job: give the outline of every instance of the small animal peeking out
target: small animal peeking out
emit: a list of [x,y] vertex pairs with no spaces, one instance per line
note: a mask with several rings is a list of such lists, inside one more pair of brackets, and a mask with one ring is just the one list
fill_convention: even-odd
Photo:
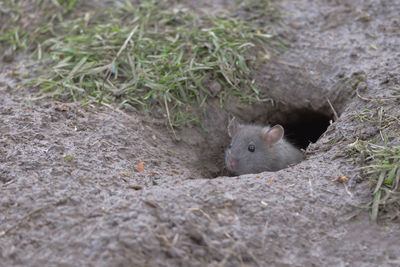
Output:
[[253,173],[259,173],[265,171],[278,171],[301,161],[303,157],[302,152],[287,141],[284,137],[284,128],[280,125],[276,125],[272,127],[267,126],[247,125],[243,125],[238,122],[236,118],[233,118],[228,125],[228,133],[232,140],[225,152],[225,164],[227,169],[234,174],[239,175]]

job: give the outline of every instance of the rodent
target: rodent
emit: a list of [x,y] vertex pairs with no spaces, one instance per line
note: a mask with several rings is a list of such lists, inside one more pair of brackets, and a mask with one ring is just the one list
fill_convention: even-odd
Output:
[[253,173],[259,173],[265,171],[277,171],[287,167],[292,164],[296,164],[302,160],[303,156],[302,152],[284,139],[284,128],[280,125],[276,125],[272,127],[266,126],[265,127],[254,125],[242,125],[233,117],[228,126],[228,134],[232,139],[231,143],[225,153],[225,164],[227,169],[234,174],[239,175]]

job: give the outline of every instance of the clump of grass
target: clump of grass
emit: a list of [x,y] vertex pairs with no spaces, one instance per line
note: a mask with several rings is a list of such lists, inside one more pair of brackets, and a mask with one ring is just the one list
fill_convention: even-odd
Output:
[[[58,31],[37,46],[36,55],[47,64],[36,70],[39,74],[29,80],[29,84],[39,89],[39,96],[74,101],[90,101],[100,103],[119,102],[121,106],[129,105],[150,111],[153,105],[163,106],[170,114],[170,125],[179,126],[189,121],[196,122],[196,111],[191,107],[203,105],[209,97],[219,96],[222,103],[226,95],[234,95],[248,102],[257,99],[259,92],[252,77],[255,61],[265,52],[262,47],[271,35],[259,32],[256,26],[238,18],[226,16],[222,17],[200,16],[180,6],[172,6],[165,1],[149,1],[134,5],[127,1],[118,1],[112,9],[84,13],[79,18],[60,20],[54,27]],[[206,81],[217,81],[221,86],[221,92],[211,92]]]
[[395,146],[391,147],[386,144],[384,145],[376,145],[371,142],[358,140],[349,146],[351,149],[360,153],[363,155],[364,161],[368,163],[368,166],[362,168],[364,176],[370,178],[373,200],[369,204],[371,208],[371,220],[376,221],[378,217],[379,212],[384,213],[389,211],[392,216],[400,216],[400,189],[399,185],[400,177],[400,146]]
[[56,0],[52,1],[38,0],[26,0],[22,1],[14,0],[5,0],[0,2],[0,50],[19,51],[24,51],[34,49],[47,37],[54,32],[54,24],[56,24],[70,11],[77,5],[78,0]]
[[282,36],[278,34],[275,34],[275,27],[278,25],[283,28],[287,27],[285,21],[281,19],[281,14],[276,4],[271,4],[270,0],[247,0],[243,1],[235,1],[239,4],[237,8],[234,13],[237,16],[255,24],[259,26],[259,32],[265,33],[273,37],[270,41],[269,45],[279,50],[285,51],[290,49],[291,43]]
[[392,92],[392,96],[386,98],[374,99],[362,98],[363,100],[372,102],[376,109],[366,109],[356,115],[356,119],[363,123],[370,123],[379,130],[379,135],[371,140],[365,141],[358,140],[348,147],[350,151],[361,155],[361,163],[367,165],[361,168],[363,176],[370,180],[373,198],[373,200],[368,204],[371,208],[371,220],[376,221],[379,214],[388,214],[388,216],[396,217],[400,216],[400,189],[399,185],[400,175],[400,146],[395,144],[389,144],[389,140],[398,137],[398,130],[400,126],[400,122],[396,109],[390,109],[386,110],[381,103],[383,101],[391,101],[399,98],[399,88],[389,88]]

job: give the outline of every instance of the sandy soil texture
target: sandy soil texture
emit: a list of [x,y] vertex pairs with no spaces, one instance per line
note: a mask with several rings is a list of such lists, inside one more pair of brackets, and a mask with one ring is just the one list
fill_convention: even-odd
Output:
[[[372,122],[361,123],[355,117],[363,110],[377,110],[376,102],[369,100],[376,97],[386,99],[378,104],[386,113],[399,118],[399,98],[389,98],[390,88],[400,88],[400,5],[397,0],[381,1],[332,1],[288,0],[281,3],[286,24],[278,30],[293,42],[290,50],[260,66],[255,77],[264,85],[261,89],[273,99],[275,103],[246,107],[234,103],[224,112],[210,104],[203,122],[209,133],[193,128],[178,133],[178,142],[162,123],[136,113],[122,113],[110,107],[83,106],[75,103],[45,102],[27,102],[29,92],[16,91],[17,62],[0,64],[0,266],[9,266],[290,266],[400,266],[400,235],[399,218],[394,217],[376,224],[370,222],[368,210],[359,207],[372,200],[369,182],[360,178],[358,168],[344,152],[357,138],[367,140],[379,134],[379,128]],[[246,175],[235,177],[222,176],[209,178],[224,172],[220,170],[224,147],[229,140],[225,130],[230,114],[245,120],[278,122],[285,121],[289,124],[306,118],[310,113],[298,112],[306,110],[334,118],[330,102],[338,116],[318,141],[307,148],[305,160],[296,166],[277,172]],[[399,122],[389,137],[390,144],[399,144]],[[217,1],[215,9],[229,11],[230,1]],[[352,178],[352,183],[343,184],[330,181],[342,175]],[[213,1],[205,1],[203,8],[213,8]],[[313,127],[304,122],[304,128]],[[190,3],[194,8],[200,3]]]

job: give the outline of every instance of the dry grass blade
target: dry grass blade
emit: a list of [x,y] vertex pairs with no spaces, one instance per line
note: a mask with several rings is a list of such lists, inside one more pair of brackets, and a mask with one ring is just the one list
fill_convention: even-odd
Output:
[[[104,80],[108,79],[109,74],[111,73],[111,69],[114,65],[119,56],[121,55],[122,51],[124,51],[128,43],[131,39],[134,33],[137,31],[138,25],[136,25],[132,31],[130,33],[123,44],[119,50],[117,54],[114,58],[111,63],[107,65],[107,72],[105,76]],[[98,67],[97,69],[99,69]]]
[[373,193],[375,195],[380,189],[382,185],[385,178],[386,172],[387,171],[382,171],[379,176],[378,181],[376,185],[375,189]]
[[376,222],[378,215],[379,206],[380,202],[381,194],[381,190],[378,190],[374,197],[372,204],[371,215],[371,220]]

